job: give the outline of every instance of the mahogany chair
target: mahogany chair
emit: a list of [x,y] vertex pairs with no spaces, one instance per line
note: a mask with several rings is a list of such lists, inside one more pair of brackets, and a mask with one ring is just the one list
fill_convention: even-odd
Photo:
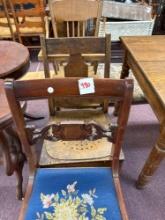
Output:
[[[60,78],[58,79],[49,79],[25,81],[20,81],[6,80],[5,85],[6,93],[13,117],[14,122],[22,145],[23,151],[25,153],[29,167],[29,180],[19,217],[19,220],[40,219],[85,219],[108,219],[117,220],[122,219],[127,220],[128,218],[120,183],[119,174],[119,157],[131,103],[133,84],[132,80],[127,79],[123,80],[99,79],[94,79],[95,91],[93,94],[79,95],[78,82],[79,78]],[[33,99],[45,99],[53,96],[58,97],[66,97],[82,99],[87,98],[92,99],[96,97],[102,98],[109,97],[112,102],[120,101],[120,110],[115,127],[111,122],[108,128],[104,128],[94,122],[81,124],[77,123],[71,123],[67,122],[60,124],[50,124],[40,130],[27,126],[22,113],[20,105],[20,101]],[[99,140],[104,137],[108,142],[113,144],[114,150],[112,158],[112,167],[98,167],[54,168],[37,168],[38,164],[34,150],[34,142],[41,140],[57,143],[62,140],[71,142],[85,139],[90,141],[91,145],[97,140]]]
[[[12,13],[15,21],[16,29],[18,37],[20,43],[23,43],[23,41],[22,37],[30,37],[39,36],[42,34],[46,35],[45,21],[46,17],[45,16],[45,12],[44,5],[42,0],[9,0]],[[33,48],[37,47],[38,48],[40,46],[35,46],[31,45],[31,46],[28,45],[29,48]]]
[[8,9],[7,1],[5,0],[0,0],[0,39],[9,39],[7,38],[14,40],[15,42],[15,38],[16,30],[13,18],[11,18],[9,14]]
[[[44,70],[46,78],[59,77],[94,77],[109,78],[110,70],[111,48],[111,39],[109,34],[104,37],[83,37],[77,38],[79,37],[65,38],[49,38],[41,37],[41,45],[43,57]],[[98,76],[93,73],[89,68],[89,62],[93,61],[101,62],[105,64],[104,72],[103,76]],[[65,62],[64,68],[64,72],[61,71],[57,76],[52,74],[50,70],[49,62],[53,62],[54,59]],[[56,103],[50,102],[50,110],[52,115],[56,114],[55,113],[55,106],[58,106],[59,104],[57,101],[58,99],[56,98]],[[62,103],[66,106],[70,105],[69,101],[66,100]],[[108,110],[107,109],[107,105],[105,101],[104,111]],[[75,104],[74,107],[78,107]],[[73,103],[71,106],[73,107]],[[97,104],[98,107],[98,101]]]
[[[54,37],[74,37],[87,36],[87,22],[91,21],[93,27],[91,33],[89,34],[94,36],[98,36],[98,27],[101,14],[102,1],[98,0],[49,0],[49,4],[50,12],[52,23],[54,35]],[[59,29],[62,25],[62,31]],[[60,35],[60,32],[62,32],[62,35]]]

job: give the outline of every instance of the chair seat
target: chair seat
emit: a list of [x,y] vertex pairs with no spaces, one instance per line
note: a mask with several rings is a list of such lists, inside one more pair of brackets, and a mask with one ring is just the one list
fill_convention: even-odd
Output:
[[35,178],[31,195],[26,213],[25,220],[45,219],[60,220],[97,220],[95,219],[104,220],[120,220],[121,218],[120,210],[117,197],[111,170],[110,168],[91,168],[74,168],[38,169]]
[[23,34],[35,34],[44,33],[44,31],[42,27],[26,27],[22,28],[19,28],[20,33]]
[[[9,27],[1,26],[0,27],[0,37],[11,37],[10,27],[9,29]],[[16,30],[15,25],[12,25],[13,34],[14,33],[16,33]]]
[[[43,145],[41,152],[39,164],[42,167],[47,167],[51,165],[58,166],[65,166],[69,165],[76,166],[77,163],[82,163],[84,167],[89,163],[96,163],[105,166],[107,162],[112,161],[113,149],[112,143],[110,143],[106,138],[102,138],[91,142],[90,140],[70,141],[59,140],[54,142],[55,141],[44,140]],[[73,111],[75,110],[68,110],[62,109],[59,111],[57,111],[55,116],[50,118],[49,123],[64,124],[66,123],[73,124],[77,122],[81,124],[86,123],[86,124],[95,123],[104,129],[108,129],[108,128],[111,123],[109,119],[105,113],[103,113],[101,109],[91,109],[87,109],[79,110]],[[124,155],[122,151],[120,155],[120,161],[124,160]]]
[[[3,17],[5,18],[0,18],[0,23],[8,24],[8,22],[7,18]],[[15,19],[11,18],[10,19],[11,24],[14,24],[14,20]]]
[[[146,99],[143,92],[138,83],[131,70],[130,69],[129,78],[132,78],[134,81],[134,85],[133,98],[133,102],[139,102],[137,103],[142,102],[146,102]],[[111,65],[110,78],[115,79],[120,79],[121,72],[122,68],[122,64],[120,63],[112,63]],[[97,71],[97,75],[103,75],[104,69],[104,64],[99,64],[98,67]]]
[[[20,27],[19,30],[21,34],[33,34],[44,33],[44,31],[42,25],[42,21],[41,17],[25,17],[25,20],[28,24],[28,22],[32,25],[33,23],[33,26],[25,27]],[[20,23],[21,21],[21,20],[24,18],[19,18]],[[35,22],[37,25],[40,25],[35,27]]]

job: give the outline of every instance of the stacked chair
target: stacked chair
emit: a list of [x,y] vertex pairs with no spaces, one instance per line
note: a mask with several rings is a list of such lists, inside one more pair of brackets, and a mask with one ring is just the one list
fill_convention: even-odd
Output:
[[[19,220],[26,219],[70,219],[74,220],[81,219],[110,219],[117,220],[122,219],[127,220],[128,218],[120,183],[119,174],[120,165],[119,158],[123,137],[127,122],[131,101],[133,85],[131,80],[94,79],[95,90],[94,94],[80,95],[78,88],[78,81],[80,78],[61,78],[59,79],[50,79],[23,81],[18,81],[6,80],[5,87],[7,96],[17,131],[22,144],[23,150],[26,156],[29,167],[29,179],[19,218]],[[97,122],[92,120],[84,123],[78,122],[70,123],[69,121],[61,123],[52,123],[40,129],[31,129],[25,122],[20,105],[20,101],[34,99],[51,98],[58,97],[76,98],[80,101],[85,98],[91,99],[99,97],[103,99],[108,98],[113,102],[120,102],[120,109],[115,127],[112,123],[107,127],[103,127]],[[67,168],[42,168],[38,168],[38,163],[34,151],[34,144],[41,139],[47,142],[57,143],[63,141],[77,144],[79,148],[80,141],[85,140],[91,142],[85,147],[91,147],[103,137],[110,145],[113,144],[112,169],[109,162],[108,167],[100,167],[96,164],[92,164],[92,168],[89,163],[87,168],[79,166],[71,168],[69,163]],[[70,153],[75,152],[73,148]]]
[[[65,22],[66,27],[71,25],[70,35],[67,37],[46,38],[42,35],[41,39],[41,51],[45,76],[44,76],[42,72],[28,74],[24,79],[31,79],[35,78],[39,79],[44,78],[53,78],[82,77],[103,78],[109,78],[110,71],[111,49],[111,39],[110,35],[103,37],[90,37],[92,36],[78,37],[77,35],[73,37],[69,37],[72,32],[77,33],[76,29],[73,31],[73,23],[77,29],[78,25],[78,14],[71,22],[71,19],[65,20],[66,18],[62,20],[62,16],[66,17],[66,15],[59,13],[60,19]],[[71,144],[63,141],[56,144],[52,143],[51,146],[45,142],[42,147],[40,161],[39,163],[40,167],[47,167],[51,165],[56,166],[75,166],[81,163],[84,167],[91,159],[93,164],[97,163],[106,165],[104,164],[111,163],[113,152],[113,147],[109,150],[108,144],[103,137],[99,142],[96,141],[94,147],[90,148],[85,147],[88,141],[80,141],[78,145],[73,144],[74,154],[69,155]],[[108,111],[109,99],[100,99],[84,100],[80,103],[78,99],[64,97],[60,98],[56,97],[49,99],[50,121],[55,121],[58,123],[62,123],[62,121],[73,121],[74,116],[76,115],[76,121],[92,121],[90,120],[99,121],[102,127],[107,127],[109,122],[105,116]],[[89,4],[88,7],[96,8],[95,12],[95,16],[89,13],[86,21],[91,18],[100,15],[99,8],[100,10],[100,2],[88,0],[84,1],[78,6],[76,2],[71,0],[71,2],[75,12],[77,7],[82,7],[83,4]],[[98,62],[104,63],[104,73],[101,75],[97,75],[92,69],[90,64],[95,62],[100,63]],[[49,1],[50,11],[54,8],[54,14],[57,15],[56,10],[64,7],[64,1]],[[54,61],[62,64],[58,72],[52,70],[50,63],[54,63]],[[121,152],[120,157],[121,161],[125,158]],[[99,143],[103,144],[101,149]],[[84,23],[84,20],[80,22]]]
[[[38,37],[42,34],[46,35],[46,31],[45,22],[47,25],[46,19],[44,5],[42,0],[29,0],[28,2],[25,0],[8,0],[9,2],[11,12],[13,16],[16,28],[17,34],[18,39],[20,43],[23,43],[23,37],[34,37],[38,36]],[[39,46],[30,45],[26,45],[30,48],[38,48]]]
[[[23,36],[31,36],[31,33],[24,33],[29,28],[33,26],[43,29],[34,34],[41,35],[41,47],[40,58],[42,58],[44,67],[44,75],[40,72],[26,76],[19,81],[6,80],[5,87],[7,96],[13,117],[29,166],[29,180],[19,219],[69,219],[75,220],[80,219],[84,220],[89,219],[115,219],[128,219],[119,178],[119,173],[121,162],[124,158],[121,148],[123,137],[127,122],[131,102],[133,86],[132,80],[115,80],[107,79],[110,75],[111,45],[111,36],[97,37],[98,33],[98,27],[101,14],[102,1],[96,0],[49,0],[49,6],[52,23],[54,38],[45,37],[45,31],[44,26],[40,26],[43,21],[42,5],[38,6],[38,10],[32,9],[26,11],[26,3],[22,1],[9,0],[12,9],[20,42]],[[35,99],[44,99],[48,99],[50,115],[48,124],[40,129],[27,125],[22,114],[19,101]],[[94,84],[94,94],[80,95],[78,87],[78,81],[83,78],[87,78],[90,77]],[[108,109],[109,104],[112,105],[118,101],[118,116],[111,119]],[[41,154],[39,158],[36,157],[33,145],[43,142],[41,149]],[[100,75],[96,74],[98,63],[104,63],[104,73]],[[61,28],[64,28],[64,37],[61,36]],[[37,6],[37,0],[31,0]],[[53,66],[49,66],[52,62]],[[40,18],[40,21],[35,17]]]

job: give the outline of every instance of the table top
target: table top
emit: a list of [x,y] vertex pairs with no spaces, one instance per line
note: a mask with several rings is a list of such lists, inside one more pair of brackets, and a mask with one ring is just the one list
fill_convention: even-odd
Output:
[[124,46],[130,54],[133,59],[137,64],[139,68],[141,71],[140,72],[143,76],[145,80],[155,94],[155,99],[159,100],[159,104],[163,107],[165,112],[165,36],[159,35],[154,35],[156,36],[130,37],[121,37],[121,40]]
[[160,61],[164,62],[165,60],[165,35],[155,35],[151,36],[145,36],[127,37],[121,37],[121,40],[124,45],[136,60],[136,61],[151,62],[155,62]]
[[4,79],[5,78],[12,78],[17,79],[26,73],[30,63],[29,60],[29,52],[27,48],[23,45],[19,43],[11,41],[0,41],[0,78]]
[[3,86],[4,81],[2,80],[0,80],[0,104],[1,102],[0,107],[0,128],[2,128],[12,121],[12,118],[9,107],[6,96]]

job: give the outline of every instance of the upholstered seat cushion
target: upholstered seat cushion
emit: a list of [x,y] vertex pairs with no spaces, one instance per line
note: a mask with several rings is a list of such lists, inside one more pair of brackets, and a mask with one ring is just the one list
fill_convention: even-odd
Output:
[[38,169],[36,175],[35,180],[33,186],[32,194],[29,201],[28,208],[26,214],[25,220],[33,220],[40,219],[47,220],[45,219],[54,220],[119,220],[121,219],[120,210],[118,203],[112,176],[112,172],[110,168],[91,168],[67,168],[45,169]]

